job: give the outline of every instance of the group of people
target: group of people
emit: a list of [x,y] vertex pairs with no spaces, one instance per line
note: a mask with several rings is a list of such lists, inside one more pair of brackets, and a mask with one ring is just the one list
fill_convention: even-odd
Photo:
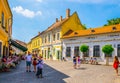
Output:
[[[74,66],[73,64],[74,69],[80,68],[80,65],[81,61],[80,56],[73,56],[73,62]],[[120,64],[120,63],[117,56],[115,56],[114,59],[113,63],[113,67],[115,70],[117,77],[119,75],[118,72],[118,68]],[[91,59],[91,63],[93,63],[93,59]],[[96,59],[95,60],[96,62]]]
[[73,62],[74,66],[73,64],[74,69],[80,68],[80,62],[81,64],[80,57],[81,56],[74,56],[73,58]]
[[96,64],[97,66],[98,63],[97,58],[93,57],[95,58],[91,57],[89,61],[91,65],[92,64]]
[[43,68],[43,64],[44,64],[42,57],[43,56],[38,56],[35,54],[32,55],[29,51],[25,58],[26,62],[26,72],[31,72],[31,64],[32,64],[34,68],[33,72],[37,73],[36,74],[36,77],[39,78],[43,78],[42,72]]
[[[25,58],[26,60],[26,72],[31,72],[31,64],[32,64],[34,68],[34,72],[36,72],[36,75],[39,79],[39,77],[42,78],[43,78],[42,72],[43,68],[43,64],[44,64],[42,57],[43,56],[39,56],[39,57],[36,55],[34,55],[34,56],[29,53],[31,52],[28,52],[28,56],[27,54]],[[74,69],[80,68],[81,61],[80,56],[73,56],[73,62],[74,66],[73,64]],[[115,69],[117,76],[118,74],[118,68],[120,63],[117,56],[114,57],[113,68]]]
[[1,61],[2,63],[2,69],[0,70],[5,71],[9,71],[10,68],[15,68],[18,63],[19,63],[20,59],[19,55],[13,54],[15,55],[12,54],[8,56],[4,56],[4,54]]

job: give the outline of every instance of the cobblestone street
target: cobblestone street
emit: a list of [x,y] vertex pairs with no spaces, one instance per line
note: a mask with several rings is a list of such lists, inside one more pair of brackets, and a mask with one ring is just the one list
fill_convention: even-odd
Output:
[[[84,64],[83,63],[79,69],[73,69],[73,65],[72,62],[53,61],[45,61],[45,64],[43,74],[44,78],[40,79],[39,77],[39,79],[35,77],[35,73],[33,72],[28,72],[30,73],[25,72],[25,61],[22,61],[17,67],[16,69],[12,69],[10,72],[6,72],[0,73],[0,83],[120,83],[120,76],[116,76],[113,68],[111,67],[113,66],[96,65]],[[120,71],[120,67],[119,70]],[[118,73],[120,74],[120,72]]]

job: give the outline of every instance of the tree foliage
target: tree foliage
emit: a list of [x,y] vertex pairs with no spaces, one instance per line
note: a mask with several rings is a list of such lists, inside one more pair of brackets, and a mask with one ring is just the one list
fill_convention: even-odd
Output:
[[83,28],[86,29],[87,29],[86,24],[82,24]]
[[111,46],[113,45],[104,45],[102,48],[102,50],[105,54],[110,55],[114,50],[115,49]]
[[112,18],[114,19],[107,20],[107,24],[103,25],[106,26],[111,25],[120,24],[120,18]]
[[84,44],[80,46],[80,51],[83,52],[87,52],[89,48],[87,45]]

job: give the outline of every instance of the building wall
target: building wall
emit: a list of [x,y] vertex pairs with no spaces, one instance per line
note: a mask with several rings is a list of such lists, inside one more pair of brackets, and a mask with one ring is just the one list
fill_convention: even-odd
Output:
[[0,0],[0,42],[2,43],[0,48],[1,50],[1,51],[0,55],[4,55],[2,54],[6,55],[10,54],[8,53],[9,51],[9,44],[8,40],[10,39],[12,32],[12,14],[10,8],[9,9],[9,5],[7,1],[8,0]]
[[41,38],[42,37],[38,36],[32,39],[31,40],[27,45],[28,51],[34,54],[42,55],[41,54],[41,41],[42,43]]
[[[61,55],[62,57],[61,52],[61,42],[60,38],[61,34],[61,27],[58,28],[53,30],[52,30],[48,32],[45,32],[45,33],[41,35],[42,39],[42,44],[41,48],[42,50],[42,54],[43,58],[48,59],[50,59],[50,56],[51,54],[54,60],[59,59],[61,59]],[[54,36],[55,34],[55,39],[53,38]],[[59,37],[58,35],[59,33]]]
[[[41,48],[42,50],[42,54],[45,59],[50,59],[50,55],[52,55],[53,59],[56,60],[61,60],[62,58],[62,42],[60,38],[62,37],[64,33],[65,33],[70,29],[74,31],[75,30],[79,30],[83,29],[83,28],[78,17],[77,13],[76,12],[74,13],[69,17],[65,17],[67,18],[67,21],[66,21],[62,24],[60,26],[56,27],[49,31],[44,32],[41,37],[42,37],[42,44]],[[48,38],[50,34],[50,41],[49,43]],[[59,39],[57,36],[58,32],[59,34]],[[52,35],[55,35],[55,41],[54,38],[53,39],[54,36]]]
[[67,31],[71,29],[71,30],[76,31],[76,30],[80,30],[84,29],[82,26],[82,25],[78,16],[76,12],[74,13],[73,14],[70,18],[69,16],[69,18],[64,24],[63,22],[61,35],[63,36]]
[[31,54],[32,53],[32,49],[31,40],[27,45],[28,50]]
[[[112,61],[114,56],[117,55],[117,48],[119,44],[120,46],[120,33],[119,32],[117,33],[111,33],[113,32],[106,34],[92,35],[80,37],[69,38],[67,39],[63,39],[63,49],[62,53],[64,57],[71,58],[72,59],[74,55],[74,48],[75,46],[79,46],[79,47],[83,44],[85,44],[89,46],[89,57],[86,58],[93,57],[93,52],[94,54],[93,49],[93,48],[95,45],[99,45],[100,47],[100,57],[96,57],[100,60],[103,61],[107,60],[105,59],[105,55],[102,51],[102,47],[107,44],[113,45],[111,46],[114,48],[114,52],[112,54],[111,61]],[[71,47],[71,53],[70,57],[67,57],[66,54],[66,49],[67,47]],[[82,58],[83,55],[81,51],[79,54]]]

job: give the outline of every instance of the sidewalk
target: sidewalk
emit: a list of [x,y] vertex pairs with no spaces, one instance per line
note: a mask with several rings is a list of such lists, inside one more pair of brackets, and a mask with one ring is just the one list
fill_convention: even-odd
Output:
[[[80,68],[79,69],[75,69],[74,70],[72,61],[68,61],[64,62],[60,61],[45,61],[46,63],[47,64],[57,70],[60,71],[60,72],[65,74],[65,75],[69,76],[69,78],[65,78],[64,81],[67,83],[120,83],[120,76],[116,76],[115,72],[112,66],[112,62],[110,62],[110,66],[105,66],[105,64],[106,63],[102,62],[99,63],[103,65],[97,65],[85,64],[81,64]],[[120,73],[120,67],[119,69],[119,75]]]
[[[97,62],[102,65],[106,65],[106,62]],[[113,62],[109,62],[109,65],[112,66],[113,64]]]

